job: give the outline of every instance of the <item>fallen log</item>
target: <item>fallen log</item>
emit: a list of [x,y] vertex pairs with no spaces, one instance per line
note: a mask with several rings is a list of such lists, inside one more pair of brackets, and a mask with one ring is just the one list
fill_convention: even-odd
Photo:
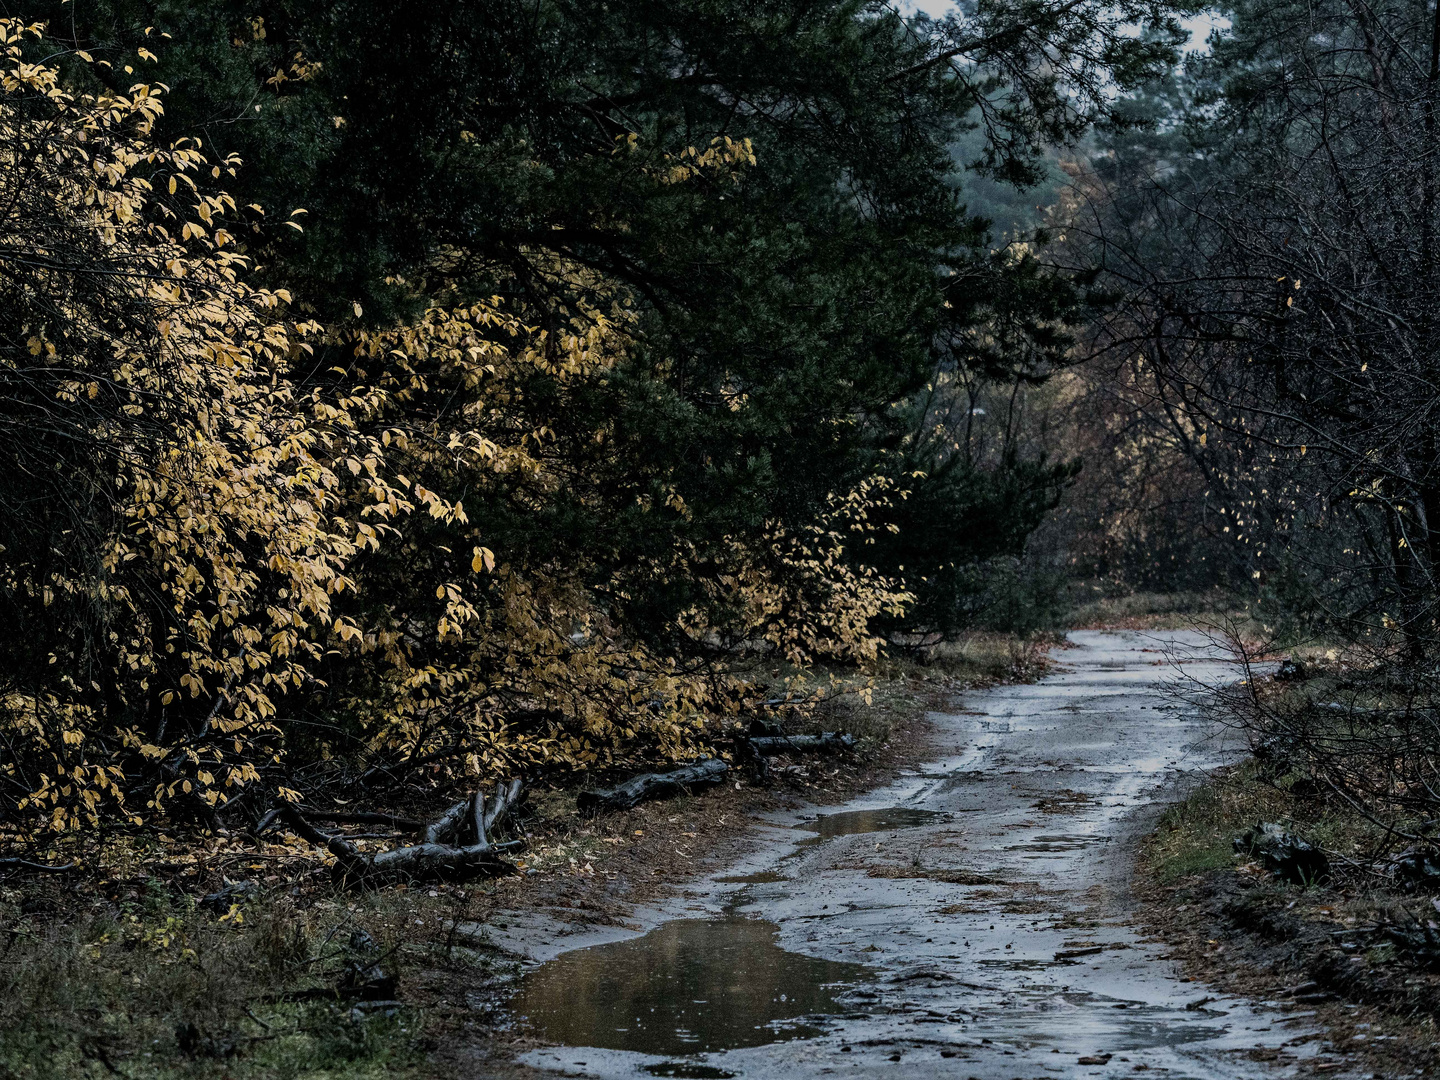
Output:
[[588,812],[600,812],[630,809],[643,800],[676,794],[694,787],[720,783],[729,771],[728,763],[716,758],[706,758],[692,765],[663,773],[644,773],[608,789],[581,792],[577,799],[578,809]]
[[479,875],[503,875],[518,872],[513,864],[498,856],[497,846],[491,843],[488,835],[517,802],[523,786],[518,779],[501,785],[488,803],[481,791],[453,806],[427,827],[423,843],[375,853],[360,852],[344,835],[322,832],[292,804],[282,804],[275,812],[297,835],[336,856],[335,874],[349,881],[371,883],[388,878],[452,878]]
[[759,756],[773,756],[778,754],[794,752],[830,752],[853,749],[855,742],[854,737],[848,733],[827,732],[816,735],[802,735],[751,737],[747,741],[753,753]]

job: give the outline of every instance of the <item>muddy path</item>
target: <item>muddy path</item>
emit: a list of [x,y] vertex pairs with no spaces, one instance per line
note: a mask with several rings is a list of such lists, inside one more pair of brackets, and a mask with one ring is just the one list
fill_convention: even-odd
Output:
[[525,1072],[606,1078],[884,1076],[981,1078],[1164,1076],[1216,1080],[1284,1076],[1315,1055],[1316,1040],[1305,1019],[1260,1002],[1221,997],[1181,978],[1159,944],[1147,943],[1127,921],[1131,858],[1160,801],[1183,774],[1217,764],[1221,749],[1170,690],[1179,673],[1202,684],[1234,679],[1237,673],[1203,635],[1183,632],[1075,632],[1058,671],[1038,683],[964,694],[953,713],[937,716],[941,757],[869,796],[823,813],[778,815],[748,859],[657,910],[636,913],[647,934],[606,929],[554,956],[539,930],[512,929],[509,945],[534,959],[511,1004],[518,1022],[547,1044],[521,1052],[516,1063]]

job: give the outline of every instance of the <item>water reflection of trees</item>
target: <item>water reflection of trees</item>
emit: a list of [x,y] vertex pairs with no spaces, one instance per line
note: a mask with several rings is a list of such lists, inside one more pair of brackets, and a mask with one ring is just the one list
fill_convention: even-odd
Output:
[[752,1046],[813,1034],[815,1028],[781,1021],[840,1010],[834,996],[844,988],[836,985],[862,981],[868,972],[862,965],[832,962],[785,951],[777,945],[774,923],[734,916],[716,920],[676,920],[641,938],[565,953],[528,976],[514,1005],[540,1036],[564,1044],[667,1054]]

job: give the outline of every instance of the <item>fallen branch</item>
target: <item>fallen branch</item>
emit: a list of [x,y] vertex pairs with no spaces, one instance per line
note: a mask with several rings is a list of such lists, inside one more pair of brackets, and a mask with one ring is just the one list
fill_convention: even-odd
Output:
[[425,828],[425,842],[378,853],[361,853],[345,836],[321,831],[296,807],[287,803],[272,812],[304,839],[330,852],[336,859],[336,874],[349,880],[368,882],[394,877],[451,878],[483,874],[502,875],[516,872],[514,865],[496,855],[497,847],[510,848],[515,844],[493,845],[488,835],[517,802],[523,786],[518,779],[500,786],[488,804],[481,791],[449,808],[439,819]]
[[748,745],[757,756],[770,756],[792,752],[830,752],[853,749],[855,742],[854,737],[848,733],[827,732],[816,735],[771,736],[748,738]]
[[720,783],[729,771],[728,763],[716,758],[707,758],[695,764],[667,772],[642,774],[609,789],[581,792],[577,800],[577,806],[581,811],[598,812],[628,809],[647,799],[676,794],[694,787]]
[[33,862],[17,857],[5,857],[0,859],[0,869],[15,867],[44,872],[50,872],[54,873],[67,872],[78,868],[78,863],[72,862],[61,865],[51,865]]
[[468,798],[450,806],[438,819],[425,828],[424,837],[427,844],[440,844],[448,841],[456,836],[471,805],[472,799]]

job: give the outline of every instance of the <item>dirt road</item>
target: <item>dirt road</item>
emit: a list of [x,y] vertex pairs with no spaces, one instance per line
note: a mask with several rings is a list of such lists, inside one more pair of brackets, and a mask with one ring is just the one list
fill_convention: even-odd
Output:
[[1304,1020],[1263,1004],[1219,998],[1180,978],[1159,945],[1147,944],[1127,922],[1127,883],[1136,841],[1152,823],[1156,805],[1179,775],[1215,764],[1220,750],[1185,704],[1166,690],[1178,676],[1209,683],[1238,677],[1204,636],[1192,633],[1076,632],[1057,672],[1038,683],[968,694],[953,714],[937,716],[943,757],[860,801],[816,815],[777,816],[757,854],[661,910],[641,914],[653,931],[548,957],[525,976],[512,1007],[551,1047],[529,1050],[518,1063],[544,1073],[597,1077],[951,1077],[987,1080],[1155,1075],[1217,1080],[1283,1076],[1314,1055],[1316,1043]]

